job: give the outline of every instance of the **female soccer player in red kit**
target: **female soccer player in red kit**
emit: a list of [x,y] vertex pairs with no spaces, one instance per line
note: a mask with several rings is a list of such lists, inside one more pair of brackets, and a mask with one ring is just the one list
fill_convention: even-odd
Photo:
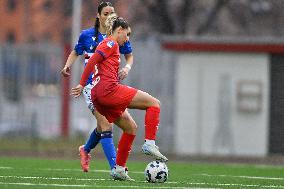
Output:
[[[117,18],[113,23],[111,35],[100,43],[84,70],[79,85],[71,89],[71,94],[75,97],[79,97],[82,92],[85,85],[91,72],[94,71],[93,85],[91,98],[95,105],[95,107],[101,114],[105,116],[110,123],[114,123],[123,130],[123,133],[118,144],[116,164],[115,168],[112,170],[114,179],[125,180],[131,180],[127,173],[126,162],[136,134],[137,126],[130,114],[126,110],[125,108],[146,110],[145,121],[145,142],[142,147],[142,150],[145,154],[150,155],[161,161],[167,161],[168,159],[160,153],[158,148],[155,144],[156,135],[159,123],[160,111],[160,101],[147,93],[142,91],[119,83],[120,77],[118,72],[120,63],[119,45],[121,45],[129,40],[130,30],[129,24],[122,18]],[[125,68],[130,69],[127,65]]]

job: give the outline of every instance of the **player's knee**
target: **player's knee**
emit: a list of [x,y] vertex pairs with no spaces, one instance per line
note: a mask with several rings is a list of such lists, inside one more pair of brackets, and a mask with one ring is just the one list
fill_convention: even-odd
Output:
[[152,106],[160,108],[160,102],[156,97],[155,99],[154,97]]
[[137,128],[138,128],[136,123],[132,123],[131,127],[133,132],[136,134],[137,130]]
[[132,116],[124,116],[124,120],[127,124],[128,125],[127,130],[128,133],[131,134],[135,135],[137,131],[137,127],[138,127],[134,120],[130,117]]
[[98,123],[96,129],[98,133],[101,133],[102,131],[102,129]]
[[129,134],[136,135],[137,131],[137,125],[135,124],[131,124],[130,127],[125,131]]
[[106,120],[102,119],[98,119],[97,122],[97,126],[98,130],[103,132],[106,131],[112,131],[112,124],[111,124]]

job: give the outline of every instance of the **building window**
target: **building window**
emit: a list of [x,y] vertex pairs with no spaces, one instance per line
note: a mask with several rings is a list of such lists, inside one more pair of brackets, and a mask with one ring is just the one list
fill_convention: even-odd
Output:
[[72,14],[73,9],[72,2],[69,0],[64,0],[63,2],[62,11],[64,16],[67,17],[71,16]]
[[8,0],[7,3],[7,9],[9,12],[13,12],[16,8],[17,5],[16,0]]
[[71,29],[70,28],[66,28],[65,30],[64,28],[63,36],[62,36],[64,44],[65,43],[70,43],[71,39]]
[[11,31],[7,33],[6,38],[7,43],[15,43],[16,39],[16,37],[14,33],[15,32],[11,32]]
[[53,7],[53,2],[52,4],[51,0],[46,0],[43,4],[43,9],[45,12],[50,13],[52,11]]

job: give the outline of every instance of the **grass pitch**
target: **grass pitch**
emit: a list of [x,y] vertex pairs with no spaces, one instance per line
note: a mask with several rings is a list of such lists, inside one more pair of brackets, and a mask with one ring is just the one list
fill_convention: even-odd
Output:
[[273,188],[278,189],[284,188],[284,166],[271,166],[236,164],[218,164],[188,163],[168,162],[169,174],[169,178],[167,182],[162,184],[157,184],[147,183],[144,178],[144,170],[148,162],[130,161],[128,164],[130,176],[136,180],[134,182],[114,181],[110,179],[108,167],[106,161],[100,160],[92,160],[89,173],[83,173],[80,168],[78,160],[74,160],[26,158],[20,158],[0,157],[0,189],[10,188],[19,188],[23,189],[30,188],[50,189],[57,188],[142,188],[155,188],[159,189],[170,188],[212,188],[216,189],[231,188],[253,189],[268,188]]

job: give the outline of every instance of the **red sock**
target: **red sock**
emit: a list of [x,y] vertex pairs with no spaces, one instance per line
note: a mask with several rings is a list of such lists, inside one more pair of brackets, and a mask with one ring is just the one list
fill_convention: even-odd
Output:
[[160,116],[160,108],[158,107],[150,107],[146,110],[145,121],[145,139],[151,140],[155,140],[156,139],[156,135],[158,128]]
[[136,135],[134,135],[128,134],[124,132],[121,137],[118,144],[117,155],[116,160],[116,164],[120,166],[124,167],[126,166],[126,162],[128,158],[129,154],[131,150],[132,144]]

